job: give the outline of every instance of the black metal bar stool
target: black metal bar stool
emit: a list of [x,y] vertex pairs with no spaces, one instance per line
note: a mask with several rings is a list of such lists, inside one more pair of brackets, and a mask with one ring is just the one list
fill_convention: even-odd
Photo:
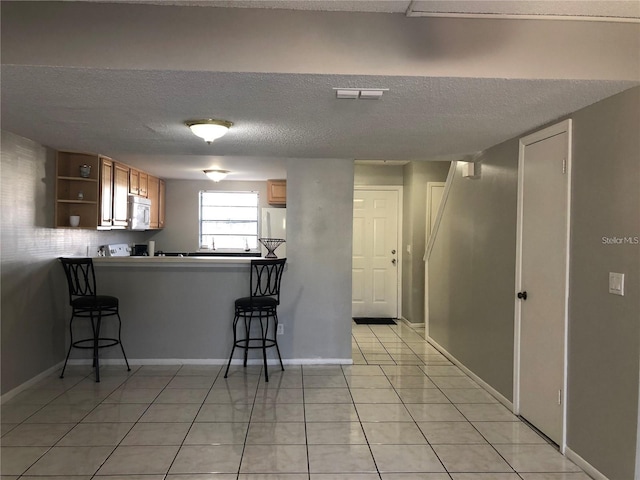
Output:
[[[100,382],[99,361],[99,349],[119,345],[122,351],[128,371],[131,371],[121,340],[121,333],[122,323],[119,314],[119,299],[113,296],[97,295],[97,291],[94,267],[92,258],[64,258],[59,258],[66,274],[69,292],[69,301],[72,311],[70,322],[70,345],[60,377],[63,378],[72,348],[93,349],[93,365],[96,375],[96,382]],[[90,320],[93,334],[91,338],[73,341],[73,322],[75,318],[86,318]],[[118,338],[112,338],[100,337],[102,318],[116,315],[118,322]]]
[[[233,355],[236,347],[244,349],[244,368],[247,364],[248,349],[262,349],[265,374],[265,381],[269,382],[267,364],[266,349],[272,347],[276,348],[282,371],[284,368],[277,341],[277,330],[278,324],[277,307],[280,302],[280,288],[283,270],[287,259],[269,259],[251,260],[250,287],[250,296],[235,299],[235,315],[233,323],[234,342],[224,378],[227,378]],[[254,320],[260,324],[260,336],[251,336],[251,325]],[[244,337],[239,339],[237,327],[242,318]]]

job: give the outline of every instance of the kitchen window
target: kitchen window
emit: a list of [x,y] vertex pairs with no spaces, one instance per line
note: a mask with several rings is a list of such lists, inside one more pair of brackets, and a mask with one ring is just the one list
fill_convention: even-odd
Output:
[[258,251],[258,233],[259,199],[258,192],[252,191],[233,192],[229,191],[200,191],[199,200],[199,240],[201,249],[231,250],[236,251]]

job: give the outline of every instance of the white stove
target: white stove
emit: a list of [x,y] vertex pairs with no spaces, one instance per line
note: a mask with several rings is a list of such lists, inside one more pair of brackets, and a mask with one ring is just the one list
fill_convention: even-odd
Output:
[[128,244],[112,244],[110,245],[105,245],[104,248],[105,256],[116,257],[131,256],[131,250]]

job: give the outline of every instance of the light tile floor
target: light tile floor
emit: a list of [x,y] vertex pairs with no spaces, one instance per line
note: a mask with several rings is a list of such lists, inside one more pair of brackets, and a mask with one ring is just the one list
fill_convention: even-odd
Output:
[[353,324],[353,366],[287,366],[284,373],[273,367],[267,385],[258,366],[235,367],[226,381],[220,366],[136,366],[129,375],[122,367],[110,366],[101,369],[102,383],[95,384],[90,367],[70,367],[64,380],[51,376],[2,405],[1,479],[78,480],[551,480],[585,480],[589,478],[424,340],[422,332],[400,324],[396,326],[360,326]]

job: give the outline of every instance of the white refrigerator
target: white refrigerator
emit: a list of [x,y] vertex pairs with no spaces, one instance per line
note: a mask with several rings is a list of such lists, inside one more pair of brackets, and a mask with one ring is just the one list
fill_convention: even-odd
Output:
[[[277,238],[286,239],[286,208],[262,208],[261,215],[261,238]],[[278,258],[286,258],[286,243],[283,243],[274,251]],[[263,245],[261,248],[263,257],[267,254],[267,250]]]

